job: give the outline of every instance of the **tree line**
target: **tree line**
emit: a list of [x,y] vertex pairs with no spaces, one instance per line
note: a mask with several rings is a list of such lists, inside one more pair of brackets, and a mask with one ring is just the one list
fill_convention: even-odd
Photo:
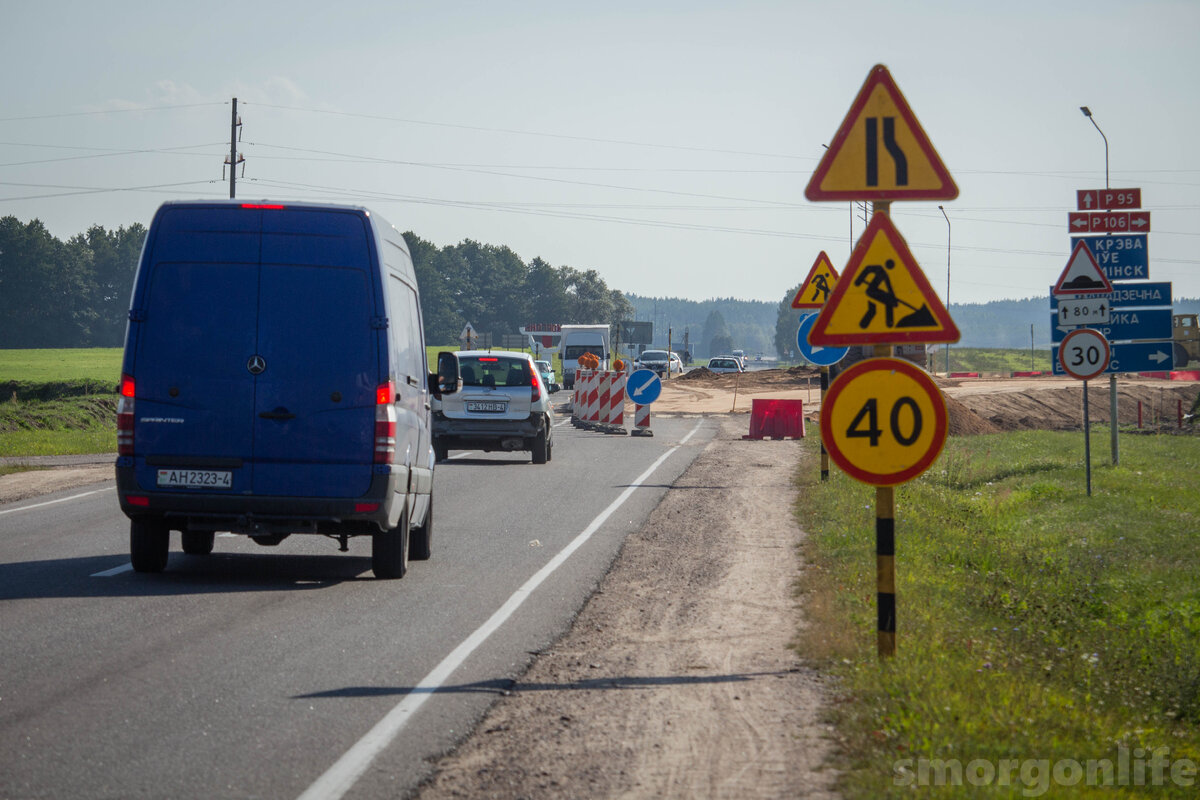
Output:
[[[51,235],[39,219],[23,223],[14,216],[0,217],[0,348],[120,347],[123,341],[133,280],[147,230],[140,222],[111,231],[98,224],[64,242]],[[483,244],[470,240],[440,248],[410,232],[405,232],[420,286],[426,339],[434,345],[454,345],[468,321],[477,332],[491,335],[495,345],[527,323],[613,324],[633,317],[633,308],[620,290],[610,289],[595,270],[580,270],[567,266],[556,267],[537,257],[526,263],[508,247]]]

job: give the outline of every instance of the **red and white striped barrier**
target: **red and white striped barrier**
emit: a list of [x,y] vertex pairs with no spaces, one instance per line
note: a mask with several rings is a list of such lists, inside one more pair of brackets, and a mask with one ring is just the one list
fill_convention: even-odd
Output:
[[638,436],[654,436],[651,429],[650,410],[650,405],[639,405],[635,404],[634,425],[631,435]]
[[613,384],[610,396],[610,402],[608,411],[607,424],[612,428],[619,428],[620,433],[625,434],[624,421],[624,412],[627,375],[623,372],[614,372],[613,377]]

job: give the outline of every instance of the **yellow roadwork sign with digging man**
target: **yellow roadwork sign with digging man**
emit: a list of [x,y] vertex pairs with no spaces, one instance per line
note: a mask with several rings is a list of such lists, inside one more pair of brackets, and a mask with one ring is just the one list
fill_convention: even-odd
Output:
[[851,255],[850,262],[837,281],[829,298],[814,324],[808,338],[811,344],[819,346],[913,343],[953,343],[959,340],[960,332],[913,257],[906,243],[887,215],[876,212]]
[[825,251],[821,251],[800,288],[797,292],[791,304],[791,308],[822,308],[828,300],[838,278],[838,274]]

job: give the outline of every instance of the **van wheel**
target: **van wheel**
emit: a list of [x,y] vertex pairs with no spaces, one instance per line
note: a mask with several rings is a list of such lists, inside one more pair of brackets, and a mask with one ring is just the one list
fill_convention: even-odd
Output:
[[156,573],[164,570],[168,561],[169,541],[169,528],[164,520],[155,519],[153,520],[131,520],[130,529],[130,552],[133,569],[137,572],[148,573]]
[[401,579],[407,571],[408,561],[409,525],[409,513],[405,502],[405,508],[396,527],[388,531],[375,532],[372,536],[372,569],[377,579]]
[[549,456],[546,429],[542,429],[533,440],[532,445],[532,463],[537,464],[545,464]]
[[433,498],[431,494],[429,504],[424,524],[411,530],[409,545],[409,559],[414,560],[428,560],[431,556],[431,551],[433,528]]

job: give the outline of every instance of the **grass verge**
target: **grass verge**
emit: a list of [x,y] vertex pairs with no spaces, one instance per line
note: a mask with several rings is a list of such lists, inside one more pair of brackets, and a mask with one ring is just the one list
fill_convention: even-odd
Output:
[[1126,437],[1119,466],[1093,464],[1093,497],[1086,497],[1082,433],[1021,432],[950,439],[939,461],[924,476],[897,489],[896,542],[897,656],[882,662],[876,656],[874,527],[876,491],[835,471],[821,483],[814,440],[801,470],[797,514],[806,532],[806,569],[800,581],[810,625],[799,637],[798,650],[834,676],[839,695],[831,713],[841,744],[842,790],[847,798],[906,797],[929,794],[951,797],[1195,797],[1200,743],[1200,539],[1197,535],[1200,488],[1200,438],[1175,436]]
[[59,400],[11,400],[0,402],[0,457],[89,454],[116,452],[116,395],[93,395],[85,397],[70,397]]

